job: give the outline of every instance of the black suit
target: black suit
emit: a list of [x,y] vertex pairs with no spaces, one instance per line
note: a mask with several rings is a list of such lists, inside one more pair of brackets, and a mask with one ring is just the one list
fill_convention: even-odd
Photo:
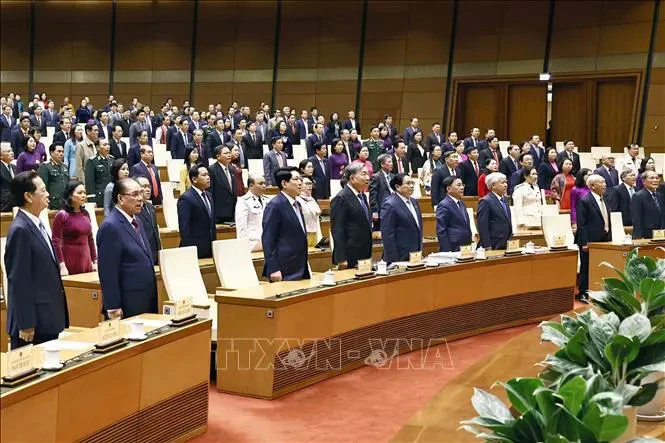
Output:
[[558,170],[555,170],[549,162],[542,162],[538,167],[538,185],[540,189],[550,189],[553,178],[558,174]]
[[477,214],[477,226],[480,237],[480,244],[486,249],[491,247],[493,249],[505,249],[507,245],[507,241],[511,238],[512,234],[511,214],[504,196],[505,209],[494,193],[490,192],[484,197],[479,200]]
[[360,200],[349,186],[345,186],[331,201],[331,229],[334,242],[333,263],[337,264],[346,261],[349,267],[356,267],[358,260],[372,258],[372,228],[371,217],[365,210]]
[[594,171],[594,173],[600,175],[605,179],[606,183],[608,189],[617,186],[622,183],[620,182],[618,171],[613,167],[609,170],[603,166],[601,166]]
[[150,247],[154,264],[157,265],[159,260],[159,251],[161,248],[161,243],[159,233],[159,229],[157,224],[156,211],[154,207],[150,201],[144,201],[144,205],[140,213],[136,216],[140,221],[145,237],[147,237]]
[[207,258],[212,257],[212,243],[216,238],[216,227],[214,217],[214,213],[215,209],[212,202],[212,196],[206,191],[204,191],[207,201],[210,206],[210,213],[198,191],[193,186],[180,196],[177,203],[178,221],[181,240],[179,247],[196,246],[197,250],[198,258]]
[[416,172],[421,168],[422,168],[427,158],[427,152],[423,146],[423,154],[420,150],[414,140],[408,145],[407,154],[407,160],[411,167],[411,171]]
[[[443,187],[443,180],[451,175],[449,168],[445,163],[442,167],[435,170],[432,176],[431,183],[431,197],[433,206],[437,206],[442,199],[444,198],[446,193]],[[461,170],[457,166],[454,170],[455,176],[462,178]]]
[[[54,248],[50,241],[46,241],[39,229],[24,212],[20,210],[9,228],[3,265],[8,277],[8,298],[7,329],[11,338],[12,349],[27,344],[19,336],[19,330],[35,328],[34,345],[50,340],[56,339],[59,333],[69,326],[68,307]],[[40,270],[37,275],[34,270]]]
[[[572,157],[571,162],[572,160],[573,167],[571,171],[571,175],[575,176],[577,172],[581,169],[580,158],[578,153],[572,152]],[[565,150],[557,154],[557,164],[561,164],[564,159],[570,159],[569,153]],[[536,160],[534,157],[534,165],[536,164]],[[608,186],[610,185],[608,182]]]
[[254,141],[252,138],[250,133],[245,134],[242,139],[242,143],[244,147],[244,152],[247,159],[263,159],[263,141],[260,135],[257,130],[254,135]]
[[211,179],[211,185],[210,190],[213,197],[213,205],[215,212],[215,223],[233,222],[237,197],[236,182],[234,178],[235,170],[235,166],[229,164],[228,168],[231,179],[231,186],[220,163],[217,162],[209,168]]
[[64,146],[66,142],[69,138],[69,134],[65,134],[62,130],[55,132],[53,139],[53,144],[60,146]]
[[[154,174],[157,185],[157,189],[152,189],[152,196],[151,200],[154,205],[161,205],[163,196],[159,174],[158,168],[154,164],[150,164],[149,166]],[[146,165],[145,165],[142,160],[130,167],[130,177],[145,177],[150,183],[152,188],[152,183],[151,176]]]
[[432,132],[427,137],[426,142],[426,146],[427,152],[431,153],[434,146],[441,146],[443,150],[442,144],[446,141],[444,137],[440,132],[438,135],[438,140],[436,134]]
[[122,158],[126,158],[128,153],[127,147],[125,142],[121,140],[117,142],[114,138],[109,139],[110,153],[115,159]]
[[608,191],[605,195],[606,200],[611,212],[621,212],[622,216],[622,222],[624,226],[632,226],[631,205],[631,198],[627,187],[622,182],[621,184],[610,189]]
[[4,163],[0,162],[0,212],[11,212],[14,205],[13,198],[10,191],[9,187],[13,177],[8,168],[9,167],[13,173],[14,177],[16,174],[16,168],[13,164],[9,164],[7,167]]
[[601,209],[591,191],[578,202],[576,207],[577,215],[577,242],[580,248],[580,273],[578,286],[580,294],[585,294],[588,288],[589,252],[582,249],[590,242],[605,242],[610,240],[610,214],[606,204],[606,208],[608,227],[607,232],[605,229],[605,222],[602,215]]
[[389,180],[393,178],[393,174],[389,172],[389,178],[386,179],[384,171],[381,170],[375,173],[372,177],[369,184],[369,193],[370,195],[369,200],[372,213],[380,216],[380,209],[385,199],[392,193],[389,184]]
[[530,150],[531,151],[529,151],[533,158],[533,165],[534,167],[538,167],[544,159],[546,161],[548,160],[544,157],[546,156],[544,149],[539,146],[531,145]]
[[121,127],[123,131],[122,136],[125,137],[129,137],[129,130],[131,122],[132,121],[121,119],[116,122],[114,126],[121,126]]
[[479,150],[479,157],[478,161],[482,168],[486,167],[485,166],[485,161],[490,158],[495,158],[500,166],[502,158],[502,154],[498,148],[496,150],[496,159],[494,156],[491,150],[488,146],[488,148],[481,150]]
[[330,198],[331,191],[330,188],[330,166],[328,158],[323,158],[323,168],[322,168],[318,158],[315,154],[309,158],[314,167],[313,176],[315,183],[312,195],[316,200],[326,199]]
[[511,177],[520,167],[518,161],[519,160],[514,160],[510,155],[501,160],[499,167],[499,171],[506,176],[509,181]]
[[209,133],[205,143],[206,144],[207,158],[215,158],[214,151],[216,147],[226,144],[230,140],[230,136],[224,131],[220,134],[217,130],[213,130],[213,131]]
[[471,243],[472,239],[472,233],[470,227],[470,221],[468,213],[463,202],[455,203],[452,197],[447,196],[439,204],[436,211],[437,229],[437,236],[440,246],[440,251],[444,252],[459,251],[460,247]]
[[11,134],[13,130],[17,123],[16,119],[11,115],[8,119],[5,114],[0,114],[0,142],[9,142],[10,140]]
[[401,159],[398,159],[393,153],[392,157],[393,163],[393,168],[392,173],[395,174],[399,173],[398,161],[402,164],[403,168],[402,172],[408,174],[410,170],[410,167],[408,162],[406,156]]
[[44,115],[40,116],[39,122],[36,116],[32,115],[31,117],[30,115],[30,123],[32,127],[37,127],[43,137],[47,136],[46,124],[45,120],[43,116]]
[[478,180],[479,176],[482,172],[482,167],[477,162],[478,172],[477,174],[473,164],[470,159],[460,163],[459,167],[461,174],[462,180],[464,184],[464,196],[478,196]]
[[636,193],[635,193],[631,201],[631,211],[633,226],[633,238],[638,239],[643,238],[652,239],[654,229],[665,229],[665,197],[661,194],[657,193],[653,194],[658,202],[657,206],[651,192],[644,188]]

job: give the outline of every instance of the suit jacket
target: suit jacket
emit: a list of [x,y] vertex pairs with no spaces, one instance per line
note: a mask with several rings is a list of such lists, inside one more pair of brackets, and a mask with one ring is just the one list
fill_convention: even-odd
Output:
[[[307,132],[309,127],[307,122],[302,120],[303,119],[299,119],[295,121],[296,127],[296,133],[293,135],[298,137],[296,141],[295,139],[295,144],[299,144],[301,140],[306,139],[307,135]],[[288,128],[288,123],[287,126]]]
[[138,120],[131,124],[129,128],[129,138],[130,144],[137,143],[137,138],[141,131],[146,130],[148,133],[148,144],[152,146],[152,136],[153,136],[151,127],[148,123],[147,117],[143,123]]
[[506,201],[507,213],[494,193],[490,192],[484,197],[479,200],[477,215],[477,226],[480,237],[480,243],[484,248],[501,249],[505,249],[508,241],[512,235],[512,227],[510,211]]
[[150,250],[149,241],[145,233],[145,228],[138,219],[139,232],[136,232],[132,225],[115,206],[102,223],[97,234],[97,243],[99,272],[99,278],[103,295],[103,301],[104,313],[108,310],[122,308],[124,317],[130,317],[145,313],[157,313],[157,285],[153,266],[155,261]]
[[107,133],[108,131],[108,139],[106,135],[103,130],[104,126],[101,122],[97,123],[99,138],[101,139],[107,138],[108,141],[112,138],[113,129],[110,125],[106,125]]
[[409,259],[409,252],[422,251],[423,227],[422,216],[417,199],[409,198],[414,208],[418,219],[417,223],[400,194],[395,193],[385,200],[381,209],[382,214],[381,225],[380,224],[384,248],[383,260],[389,263],[400,261],[405,261]]
[[47,108],[42,112],[42,116],[44,120],[47,127],[56,127],[60,119],[59,113],[55,110],[51,111]]
[[[14,205],[13,198],[10,191],[10,183],[12,180],[12,176],[7,168],[4,163],[0,163],[0,212],[11,212]],[[15,165],[10,163],[9,168],[11,169],[15,176],[17,173]]]
[[153,258],[153,263],[157,266],[159,258],[159,251],[161,248],[161,243],[158,224],[157,225],[156,210],[150,201],[144,201],[144,205],[142,210],[136,217],[140,220],[144,235],[148,240],[150,246],[150,250]]
[[286,281],[306,279],[310,278],[308,263],[308,254],[307,235],[303,228],[306,224],[301,212],[299,221],[293,208],[284,194],[280,192],[268,202],[265,208],[262,223],[263,230],[262,235],[262,242],[264,253],[264,261],[263,275],[268,278],[273,272],[281,271],[282,279]]
[[610,226],[610,212],[606,202],[606,206],[608,221],[608,232],[604,228],[605,224],[602,215],[601,210],[592,192],[588,192],[577,204],[576,208],[577,218],[576,216],[577,227],[577,242],[580,247],[586,246],[588,242],[604,242],[609,240],[611,231]]
[[407,151],[407,160],[411,167],[411,171],[416,172],[421,168],[422,168],[427,158],[427,152],[424,146],[422,155],[415,142],[412,141],[408,146]]
[[621,184],[610,189],[609,187],[605,195],[607,206],[608,204],[610,212],[621,212],[622,216],[622,222],[624,226],[632,226],[631,203],[631,198],[627,188],[622,182]]
[[[577,172],[581,169],[580,157],[578,153],[572,151],[572,158],[573,167],[571,171],[571,175],[575,176]],[[565,159],[569,158],[567,151],[563,151],[558,153],[557,158],[557,164],[559,164]],[[608,187],[612,186],[608,181]],[[534,165],[536,165],[535,158],[534,159]],[[615,182],[614,185],[615,185],[619,182]],[[542,163],[542,158],[541,161]]]
[[7,118],[3,113],[0,117],[0,142],[10,142],[11,134],[13,129],[17,123],[16,119],[12,116],[9,117],[10,122],[7,121]]
[[521,167],[514,172],[510,175],[512,176],[508,177],[509,181],[509,187],[508,192],[511,196],[516,186],[524,182],[525,180],[523,175],[523,167],[522,169]]
[[[481,165],[484,169],[485,163],[485,161],[489,158],[495,158],[492,154],[491,150],[488,146],[488,148],[480,150],[479,151],[479,156],[478,161],[480,166]],[[502,159],[502,155],[501,151],[497,148],[496,152],[497,154],[498,163],[501,164]]]
[[404,143],[408,146],[414,134],[414,133],[418,130],[413,128],[413,127],[409,125],[409,126],[405,128],[403,136]]
[[312,195],[316,200],[329,199],[331,194],[330,185],[330,166],[328,158],[323,158],[323,163],[324,167],[323,170],[317,156],[313,154],[310,158],[314,167],[313,176],[315,183]]
[[216,238],[216,225],[215,225],[213,200],[211,195],[206,191],[204,191],[210,205],[211,212],[209,213],[202,199],[193,187],[185,191],[178,199],[177,206],[179,230],[181,239],[179,247],[196,246],[199,259],[212,257],[212,243]]
[[[431,185],[431,197],[433,206],[437,206],[444,197],[446,193],[443,187],[443,180],[451,175],[448,166],[444,164],[443,167],[439,168],[435,170],[432,176]],[[456,166],[455,171],[455,176],[462,178],[462,174],[460,168]]]
[[211,184],[210,191],[213,197],[213,205],[215,212],[215,223],[233,222],[234,218],[235,208],[237,200],[237,196],[236,182],[234,179],[236,167],[229,163],[229,173],[231,177],[231,186],[229,186],[229,182],[219,162],[215,162],[209,169],[211,180]]
[[[152,190],[152,196],[151,200],[154,205],[161,205],[163,197],[160,178],[158,168],[153,164],[149,165],[152,170],[155,177],[157,183],[157,187],[158,191],[155,197],[155,189]],[[149,173],[148,169],[145,164],[141,161],[140,161],[134,165],[130,168],[130,177],[144,177],[148,179],[152,185],[151,177]]]
[[[463,142],[465,150],[469,148],[474,146],[474,141],[472,137],[467,137],[469,138],[465,138]],[[478,147],[479,151],[481,150],[481,146],[480,145],[481,140],[479,137],[477,140],[476,138],[476,142],[475,146]]]
[[[539,167],[540,163],[544,160],[546,155],[544,149],[539,146],[531,145],[530,152],[533,158],[533,166],[537,168]],[[579,162],[579,155],[578,157],[578,164]]]
[[[9,229],[3,265],[8,277],[8,298],[7,331],[12,336],[18,336],[20,330],[34,328],[37,335],[56,335],[69,326],[68,308],[59,268],[51,242],[47,243],[39,230],[25,213],[19,210]],[[39,278],[35,278],[37,268]]]
[[452,145],[453,144],[448,141],[446,141],[446,142],[442,144],[442,147],[443,153],[450,151],[455,151],[456,149],[456,147]]
[[12,131],[10,144],[14,152],[14,158],[17,159],[20,153],[23,152],[24,141],[26,137],[23,132],[19,127],[15,127]]
[[69,135],[64,133],[62,130],[58,130],[60,131],[55,132],[53,139],[53,144],[59,145],[64,147],[64,145],[69,138]]
[[109,138],[110,153],[115,159],[122,158],[126,158],[128,154],[127,146],[125,142],[121,140],[117,142],[112,136],[110,140]]
[[514,160],[509,154],[507,157],[503,157],[499,165],[499,171],[506,176],[509,181],[514,172],[515,172],[520,168],[518,160]]
[[[122,127],[123,131],[123,137],[129,137],[129,129],[132,121],[128,120],[121,119],[117,121],[116,121],[115,125],[118,125]],[[130,145],[132,141],[130,139]]]
[[538,166],[538,185],[540,189],[550,189],[553,178],[558,174],[558,171],[555,171],[551,164],[548,162],[541,162],[540,166]]
[[263,140],[260,135],[258,131],[255,134],[255,140],[253,141],[251,136],[249,132],[243,136],[242,141],[244,152],[246,159],[263,159]]
[[130,169],[136,164],[140,162],[140,145],[136,144],[130,147],[127,153],[127,157],[126,158]]
[[462,180],[464,184],[464,196],[478,196],[478,179],[482,171],[482,167],[477,162],[478,172],[477,174],[472,162],[468,159],[463,162],[458,166],[460,170]]
[[390,178],[387,181],[383,170],[379,170],[378,172],[374,173],[370,180],[369,189],[369,200],[372,213],[380,216],[381,207],[386,198],[392,194],[389,184],[389,180],[393,177],[392,173],[388,174]]
[[665,229],[665,197],[661,194],[655,193],[660,209],[657,206],[650,192],[645,187],[643,189],[635,193],[631,201],[631,209],[633,232],[632,237],[636,239],[645,238],[652,238],[654,229]]
[[333,263],[336,264],[347,261],[349,267],[356,267],[358,260],[372,258],[372,223],[360,201],[350,187],[346,186],[331,200],[331,228],[334,246],[333,255]]
[[314,156],[315,154],[314,144],[318,142],[323,143],[324,143],[324,137],[319,138],[319,136],[315,134],[310,134],[306,139],[306,146],[307,156],[310,157]]
[[609,172],[603,165],[594,171],[594,173],[602,176],[606,180],[607,189],[615,187],[622,184],[619,178],[618,171],[613,167]]
[[[231,138],[227,133],[223,131],[220,135],[216,130],[212,130],[214,131],[210,132],[205,142],[207,154],[207,158],[215,158],[214,153],[215,147],[226,144]],[[184,157],[184,151],[183,153],[183,159]]]
[[[409,174],[410,172],[410,165],[408,161],[406,156],[402,159],[401,160],[403,168],[403,172]],[[399,171],[398,164],[399,159],[393,154],[392,156],[393,164],[393,168],[392,173],[396,175]],[[356,156],[357,158],[357,153]]]
[[460,247],[471,243],[472,239],[472,234],[470,226],[470,220],[465,205],[461,201],[462,209],[450,196],[446,196],[439,204],[436,211],[437,229],[437,235],[440,247],[440,251],[444,252],[459,251]]
[[192,141],[192,136],[188,133],[184,136],[188,139],[186,144],[181,131],[178,131],[172,135],[171,140],[171,144],[170,149],[173,158],[184,159],[185,155],[186,146]]
[[[347,119],[343,122],[343,128],[348,130],[350,131],[354,128],[352,124],[351,120]],[[358,134],[361,134],[361,131],[359,122],[357,118],[355,120],[354,118],[355,128]]]
[[[266,185],[276,186],[274,176],[274,172],[279,168],[279,164],[277,158],[277,152],[271,149],[270,151],[263,156],[263,161],[264,177],[266,181]],[[284,168],[287,164],[287,158],[286,154],[282,150],[279,154],[282,158]]]
[[426,146],[427,152],[432,152],[432,148],[435,146],[442,146],[442,150],[443,148],[442,144],[446,142],[445,136],[444,138],[443,134],[439,133],[439,139],[437,140],[436,136],[432,131],[427,137],[426,142]]
[[[30,118],[30,123],[32,127],[37,127],[43,137],[47,136],[46,126],[46,122],[44,118],[43,113],[38,123],[37,118],[35,115],[31,115]],[[101,136],[101,131],[100,134]]]

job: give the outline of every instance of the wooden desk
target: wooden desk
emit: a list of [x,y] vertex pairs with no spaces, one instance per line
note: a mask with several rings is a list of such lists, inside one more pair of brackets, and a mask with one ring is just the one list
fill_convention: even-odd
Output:
[[8,348],[8,344],[9,340],[7,332],[7,311],[6,304],[5,300],[0,300],[0,352],[6,352]]
[[[429,344],[547,318],[572,309],[577,259],[576,251],[542,252],[531,256],[505,257],[408,272],[400,272],[363,281],[353,281],[333,287],[318,287],[320,274],[313,280],[276,283],[249,289],[219,293],[215,297],[218,310],[217,365],[217,387],[219,391],[262,398],[274,398],[364,365],[367,359],[413,351]],[[354,270],[338,271],[338,280],[352,278]],[[304,293],[277,298],[277,294],[304,289]],[[496,256],[500,251],[489,251],[487,256]],[[478,278],[479,274],[493,276],[489,278]]]
[[[507,396],[502,388],[491,389],[492,384],[498,381],[506,381],[515,377],[536,377],[541,368],[534,365],[543,360],[548,353],[554,352],[557,348],[551,343],[540,344],[540,328],[535,327],[531,330],[514,338],[483,359],[469,367],[462,373],[446,384],[432,400],[415,414],[392,439],[393,442],[418,442],[451,441],[459,443],[480,441],[472,434],[458,429],[461,420],[469,419],[478,415],[473,408],[471,402],[474,387],[480,388],[497,396],[507,403]],[[660,423],[650,423],[638,421],[637,434],[660,438],[665,438],[665,427]]]
[[635,247],[639,247],[639,254],[659,258],[665,258],[665,244],[658,245],[651,243],[647,240],[634,240],[631,245],[611,243],[589,243],[589,290],[601,290],[602,278],[613,277],[617,277],[616,273],[611,269],[605,266],[599,266],[603,262],[608,262],[620,270],[624,270],[625,260],[629,251]]
[[[181,238],[178,230],[172,230],[168,228],[160,228],[160,237],[163,250],[164,249],[178,248]],[[232,239],[236,238],[236,232],[235,228],[228,225],[218,224],[216,227],[216,239],[219,240]]]
[[[131,342],[124,347],[105,355],[83,356],[80,362],[71,362],[60,372],[45,372],[36,380],[12,389],[0,388],[1,436],[3,442],[114,441],[184,441],[206,432],[207,426],[211,320],[204,320],[181,328],[169,328],[141,342]],[[94,346],[96,339],[96,329],[65,336],[61,342],[84,342]],[[61,350],[61,360],[67,360],[85,352],[85,350]],[[152,320],[168,320],[167,316],[148,314],[139,317]],[[124,324],[125,333],[130,329]]]

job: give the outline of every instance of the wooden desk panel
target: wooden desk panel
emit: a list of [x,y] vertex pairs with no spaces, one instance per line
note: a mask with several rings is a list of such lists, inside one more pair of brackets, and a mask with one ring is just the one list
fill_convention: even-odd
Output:
[[649,240],[633,240],[633,244],[629,245],[610,243],[589,243],[589,290],[601,290],[602,278],[612,277],[616,277],[616,273],[612,269],[605,266],[599,266],[603,262],[608,262],[620,270],[624,270],[625,260],[629,251],[635,247],[639,247],[639,255],[646,255],[657,258],[665,258],[665,252],[664,245],[657,245],[649,242]]
[[[490,392],[507,402],[505,392],[502,388],[490,389],[496,381],[506,381],[514,377],[535,377],[541,369],[535,365],[548,354],[555,351],[556,347],[550,343],[540,343],[540,329],[534,326],[532,330],[512,339],[494,352],[468,368],[454,379],[446,384],[433,399],[413,416],[392,439],[393,442],[418,442],[451,441],[462,443],[479,441],[474,435],[458,429],[460,421],[478,416],[470,403],[474,387]],[[638,434],[651,436],[657,438],[665,438],[665,427],[660,423],[651,423],[638,421]]]
[[[575,251],[541,253],[530,256],[507,257],[401,273],[329,287],[316,287],[321,276],[316,274],[313,280],[279,283],[230,292],[220,292],[215,298],[218,310],[218,363],[217,386],[219,391],[264,398],[274,398],[358,367],[374,352],[372,341],[388,355],[414,350],[429,342],[466,336],[511,325],[521,324],[549,318],[555,313],[572,310],[577,258]],[[302,294],[276,298],[276,294],[307,288],[311,290]],[[338,281],[353,277],[354,270],[338,271]],[[478,280],[479,272],[492,277]],[[489,251],[488,256],[493,257],[501,252]]]

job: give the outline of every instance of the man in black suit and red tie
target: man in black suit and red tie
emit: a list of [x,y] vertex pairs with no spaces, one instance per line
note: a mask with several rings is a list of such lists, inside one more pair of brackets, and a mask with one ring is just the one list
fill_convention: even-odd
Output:
[[400,140],[397,143],[393,157],[393,174],[402,173],[410,173],[410,167],[406,157],[407,149],[404,141]]
[[461,177],[464,184],[464,195],[469,196],[478,196],[478,179],[481,173],[481,167],[479,161],[478,163],[479,153],[478,148],[471,147],[466,152],[468,159],[461,163],[459,166],[461,173]]
[[192,187],[180,196],[177,203],[178,221],[181,240],[179,247],[193,246],[197,247],[198,258],[207,258],[212,257],[212,243],[216,238],[216,229],[212,196],[207,190],[210,186],[210,177],[208,169],[202,165],[195,165],[188,172]]
[[162,201],[162,192],[158,169],[153,163],[153,149],[148,145],[142,145],[139,150],[141,160],[130,168],[130,177],[136,177],[138,176],[147,178],[151,185],[152,192],[152,196],[151,200],[154,205],[161,205]]
[[502,159],[502,154],[499,148],[499,141],[497,137],[493,137],[489,142],[487,148],[483,149],[479,148],[479,163],[484,166],[486,159],[490,158],[494,159],[499,165]]

